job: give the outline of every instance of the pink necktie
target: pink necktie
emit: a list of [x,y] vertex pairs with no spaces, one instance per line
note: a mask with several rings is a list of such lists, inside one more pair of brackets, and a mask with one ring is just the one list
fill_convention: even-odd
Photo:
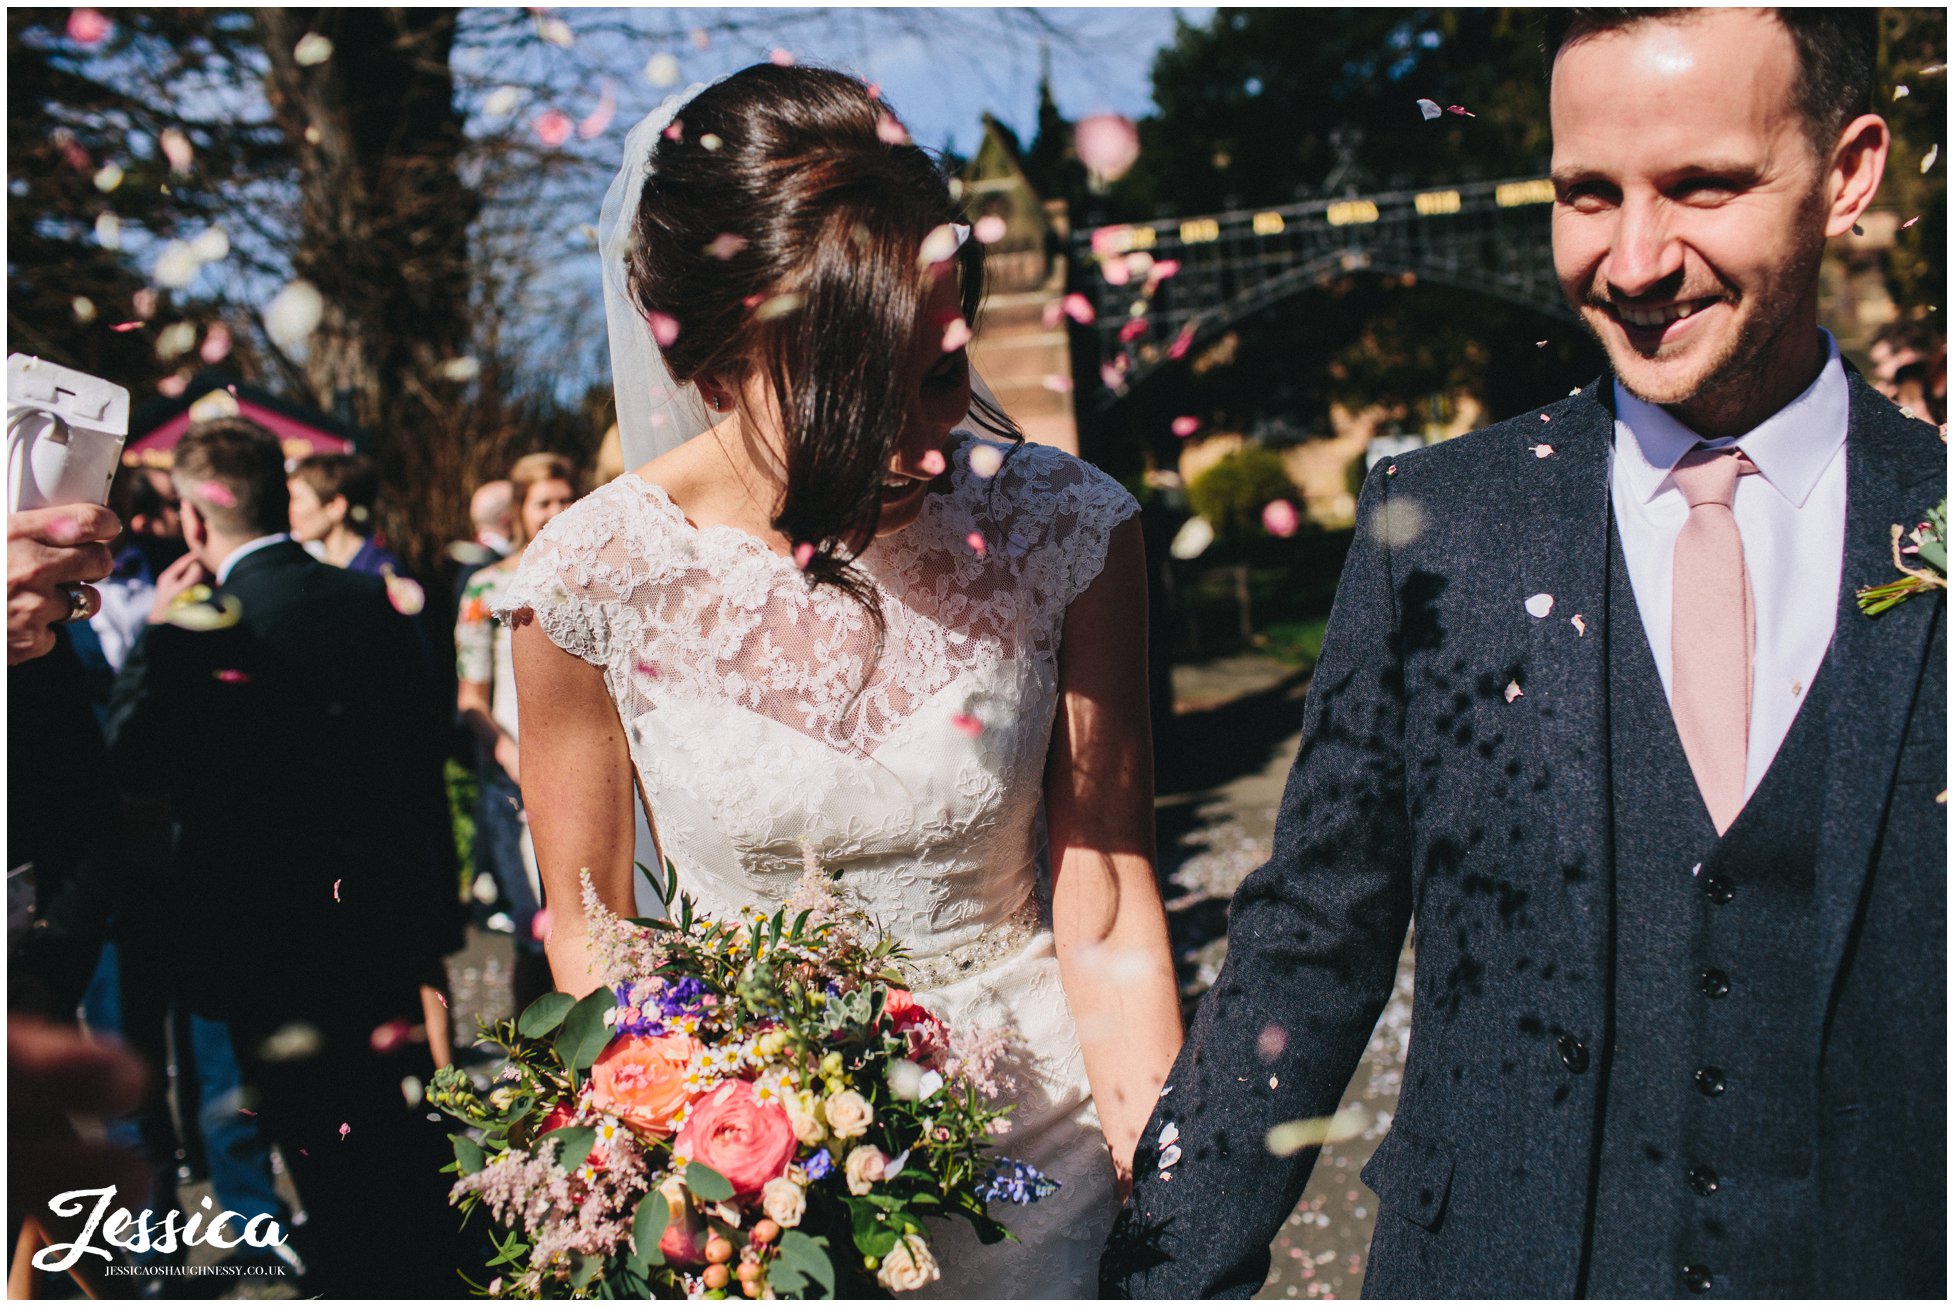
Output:
[[1756,466],[1736,448],[1714,451],[1698,448],[1685,455],[1672,472],[1691,509],[1676,540],[1673,559],[1672,654],[1672,711],[1683,749],[1719,836],[1726,832],[1743,806],[1755,643],[1755,615],[1739,529],[1731,507],[1738,475],[1756,472]]

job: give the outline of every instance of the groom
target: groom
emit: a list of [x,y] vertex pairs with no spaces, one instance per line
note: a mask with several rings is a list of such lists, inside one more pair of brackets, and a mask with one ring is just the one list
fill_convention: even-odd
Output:
[[1613,373],[1569,400],[1377,468],[1367,482],[1269,863],[1244,882],[1232,906],[1227,965],[1205,1000],[1134,1162],[1137,1182],[1103,1262],[1107,1292],[1132,1296],[1248,1296],[1264,1283],[1268,1244],[1304,1189],[1315,1151],[1270,1151],[1272,1126],[1332,1115],[1385,1002],[1408,921],[1418,926],[1413,1028],[1397,1117],[1363,1176],[1380,1202],[1365,1291],[1377,1296],[1945,1296],[1945,622],[1942,591],[1917,595],[1875,619],[1859,613],[1854,589],[1896,578],[1891,525],[1914,526],[1945,496],[1945,446],[1846,368],[1815,315],[1820,254],[1872,201],[1889,151],[1886,124],[1869,113],[1873,14],[1818,10],[1575,10],[1550,19],[1555,262],[1568,298],[1609,354]]

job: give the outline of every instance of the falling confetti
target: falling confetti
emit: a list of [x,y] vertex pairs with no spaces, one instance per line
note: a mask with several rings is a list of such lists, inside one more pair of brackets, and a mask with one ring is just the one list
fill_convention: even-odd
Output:
[[164,130],[158,138],[159,145],[170,165],[172,172],[181,175],[186,175],[192,170],[193,148],[188,138],[181,130],[172,127]]
[[965,713],[960,713],[952,716],[951,721],[952,728],[969,737],[976,738],[984,732],[984,724],[975,716]]
[[1087,169],[1106,182],[1116,182],[1129,171],[1139,157],[1140,143],[1137,129],[1131,120],[1120,114],[1102,113],[1085,117],[1076,125],[1074,142],[1077,156]]
[[332,890],[333,899],[335,903],[341,902],[341,887],[343,883],[343,878],[341,879],[336,879],[333,885]]
[[1294,504],[1285,499],[1277,499],[1264,506],[1261,517],[1264,528],[1272,536],[1285,539],[1294,536],[1300,527],[1301,519]]
[[1144,319],[1134,318],[1123,325],[1118,334],[1118,339],[1123,343],[1129,343],[1146,333],[1150,329],[1148,324]]
[[94,320],[97,315],[97,310],[93,301],[82,295],[74,298],[71,305],[74,318],[78,323],[85,324]]
[[1080,325],[1089,325],[1096,320],[1096,313],[1090,301],[1082,294],[1074,292],[1066,295],[1061,302],[1063,314]]
[[[551,909],[545,907],[540,909],[531,920],[531,937],[538,942],[546,943],[550,940],[551,926]],[[443,1000],[445,1007],[446,1003],[444,995]]]
[[1173,435],[1180,438],[1187,438],[1200,430],[1201,424],[1199,418],[1192,416],[1181,416],[1174,419],[1169,426]]
[[574,42],[574,36],[566,21],[559,17],[538,15],[538,35],[545,41],[560,48],[570,49]]
[[745,238],[732,233],[721,233],[705,247],[705,252],[712,257],[723,261],[732,259],[749,245],[749,241]]
[[218,262],[227,257],[230,251],[229,237],[221,227],[213,226],[200,233],[190,244],[190,250],[195,257],[202,262]]
[[1906,85],[1903,84],[1895,86],[1893,98],[1897,101],[1910,95],[1910,88]]
[[92,8],[77,8],[71,12],[66,27],[66,33],[71,40],[84,45],[96,45],[107,39],[114,30],[113,24],[100,10]]
[[977,240],[983,244],[993,244],[1005,237],[1007,230],[1007,224],[1004,218],[995,214],[990,214],[978,219],[973,228],[973,232]]
[[715,133],[705,133],[699,139],[700,146],[709,152],[715,152],[723,146],[723,140]]
[[110,193],[119,187],[125,176],[123,169],[112,161],[103,165],[93,176],[93,183],[97,190],[105,194]]
[[1100,373],[1102,382],[1109,389],[1118,390],[1123,386],[1124,378],[1124,370],[1115,364],[1106,364],[1101,367]]
[[677,319],[668,314],[654,310],[647,314],[647,322],[653,338],[661,348],[669,348],[678,338],[680,328]]
[[206,480],[195,486],[195,492],[198,497],[213,505],[224,508],[235,508],[237,503],[235,496],[228,486],[214,480]]
[[1101,273],[1108,284],[1115,286],[1124,286],[1131,280],[1130,273],[1122,259],[1110,259],[1101,261]]
[[334,50],[333,42],[322,34],[309,32],[302,36],[296,44],[293,51],[293,60],[301,66],[314,66],[325,62],[332,57]]
[[154,271],[154,278],[162,286],[173,289],[182,289],[192,283],[202,263],[196,256],[188,242],[174,239],[165,245],[158,258]]
[[385,1054],[390,1052],[412,1039],[413,1028],[407,1021],[395,1019],[386,1022],[373,1030],[369,1038],[369,1045],[375,1053]]
[[230,684],[244,684],[250,681],[249,675],[241,670],[237,669],[219,669],[213,672],[213,677],[221,683]]
[[417,617],[426,607],[425,591],[419,583],[410,578],[399,576],[389,572],[385,579],[388,600],[393,608],[404,616]]
[[1169,547],[1170,555],[1182,561],[1188,561],[1200,556],[1213,544],[1215,537],[1214,527],[1203,517],[1195,516],[1189,518],[1177,532]]
[[578,124],[577,132],[581,139],[592,139],[600,135],[610,126],[616,111],[616,102],[613,85],[606,78],[602,86],[599,102],[595,109]]
[[810,565],[815,553],[815,549],[812,543],[803,542],[795,546],[793,557],[797,567],[804,570]]
[[1551,614],[1555,601],[1551,594],[1539,593],[1528,597],[1525,601],[1525,608],[1530,615],[1537,619],[1543,619]]
[[1076,387],[1071,377],[1058,374],[1047,374],[1042,380],[1042,384],[1045,389],[1061,394],[1071,393]]
[[908,143],[910,138],[906,129],[891,115],[884,113],[879,117],[877,125],[877,136],[883,143],[893,146],[900,146]]
[[304,345],[318,325],[324,313],[324,300],[319,291],[308,281],[296,280],[284,287],[272,300],[265,312],[266,330],[275,344],[288,351]]
[[953,353],[965,347],[973,338],[973,334],[967,322],[959,317],[950,323],[945,330],[942,339],[941,346],[943,353]]
[[711,38],[704,28],[693,28],[688,36],[695,49],[702,51],[709,49],[711,44]]
[[1577,636],[1584,637],[1586,629],[1586,624],[1582,614],[1575,614],[1570,618],[1570,622],[1575,628],[1577,632]]
[[1271,1062],[1281,1055],[1286,1047],[1288,1038],[1286,1030],[1278,1024],[1271,1022],[1263,1027],[1257,1037],[1257,1052],[1263,1062]]
[[1005,454],[994,445],[986,443],[975,443],[971,448],[967,459],[970,472],[979,478],[988,479],[996,474],[1002,467]]
[[95,234],[99,244],[105,249],[112,251],[120,249],[120,221],[115,215],[106,211],[98,216],[95,225]]
[[1912,227],[1920,221],[1920,216],[1917,215],[1900,224],[1900,230],[1905,230]]
[[513,113],[518,106],[520,95],[518,88],[505,85],[490,94],[484,102],[483,108],[486,114],[493,117],[505,117]]
[[784,293],[764,300],[758,304],[754,312],[757,320],[768,321],[785,316],[798,310],[803,302],[803,297],[797,293]]
[[481,366],[478,360],[472,356],[461,356],[443,361],[438,369],[442,377],[450,381],[464,382],[475,379],[481,373]]
[[965,542],[977,556],[981,558],[986,556],[988,551],[987,542],[981,531],[972,530],[965,538]]
[[919,248],[918,266],[926,269],[951,258],[957,251],[961,242],[953,224],[943,224],[933,228],[924,238]]
[[156,354],[159,360],[170,361],[188,352],[195,344],[197,333],[195,325],[188,322],[178,322],[169,325],[159,333],[156,344]]
[[1427,121],[1434,120],[1442,116],[1443,110],[1435,101],[1427,99],[1420,98],[1416,102],[1422,116]]
[[534,130],[543,144],[551,148],[559,147],[566,142],[574,129],[574,124],[568,115],[557,109],[551,107],[539,114],[534,122]]
[[1171,360],[1177,360],[1185,356],[1191,347],[1196,328],[1191,324],[1182,328],[1166,352],[1166,357]]
[[1518,698],[1523,696],[1523,692],[1516,681],[1512,681],[1504,690],[1505,701],[1510,704]]
[[945,458],[941,451],[936,449],[932,449],[925,452],[920,461],[921,466],[925,473],[933,477],[941,474],[945,469],[947,465]]
[[1528,447],[1537,459],[1543,459],[1552,455],[1554,451],[1554,446],[1544,443],[1539,443]]
[[1536,348],[1545,348],[1549,343],[1549,341],[1545,339],[1535,341]]
[[677,58],[670,53],[662,52],[651,56],[644,67],[643,74],[647,82],[656,87],[667,88],[677,84],[681,76],[681,70]]
[[1938,143],[1929,149],[1921,161],[1919,170],[1923,175],[1930,171],[1938,157]]
[[1277,1157],[1288,1157],[1304,1149],[1340,1142],[1358,1137],[1370,1119],[1367,1109],[1354,1104],[1332,1116],[1285,1122],[1270,1129],[1265,1138],[1266,1151]]
[[1446,111],[1455,115],[1470,117],[1476,117],[1476,115],[1458,105],[1451,105],[1446,107]]
[[1547,423],[1551,421],[1551,415],[1544,413],[1539,414],[1540,419],[1543,423]]
[[338,1133],[339,1137],[342,1141],[350,1135],[351,1131],[351,1127],[349,1123],[342,1122],[338,1129]]

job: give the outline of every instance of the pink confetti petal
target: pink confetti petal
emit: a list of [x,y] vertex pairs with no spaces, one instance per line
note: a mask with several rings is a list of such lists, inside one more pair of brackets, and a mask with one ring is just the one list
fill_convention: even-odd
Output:
[[386,1054],[406,1043],[412,1038],[413,1027],[407,1021],[396,1019],[384,1023],[372,1031],[369,1041],[370,1046],[375,1053]]
[[223,360],[229,353],[232,347],[232,337],[225,324],[220,322],[211,324],[200,350],[200,356],[207,364],[215,364]]
[[229,508],[236,507],[237,502],[234,494],[227,486],[220,482],[206,479],[195,487],[197,496],[218,507]]
[[560,147],[567,141],[576,126],[568,115],[553,107],[539,114],[534,121],[534,129],[539,140],[546,146],[552,148]]
[[776,66],[783,67],[789,67],[794,65],[796,59],[792,53],[783,48],[774,48],[769,55],[769,61]]
[[1058,301],[1053,301],[1045,306],[1041,313],[1041,323],[1047,329],[1053,329],[1058,327],[1065,315],[1062,303]]
[[1570,622],[1575,628],[1577,632],[1577,636],[1585,636],[1586,624],[1582,614],[1575,614],[1570,618]]
[[1075,146],[1078,157],[1088,170],[1109,182],[1124,176],[1138,159],[1141,147],[1137,129],[1131,120],[1120,114],[1103,113],[1088,116],[1080,121],[1075,130]]
[[1108,284],[1115,286],[1126,286],[1132,277],[1123,259],[1109,259],[1101,262],[1101,273]]
[[342,1141],[351,1134],[351,1124],[343,1122],[338,1129],[339,1136]]
[[578,124],[577,130],[580,138],[588,140],[599,136],[609,127],[615,116],[616,103],[613,85],[606,79],[603,84],[599,103],[593,111]]
[[747,248],[749,242],[746,238],[730,233],[722,233],[705,247],[705,252],[712,257],[723,261],[731,259]]
[[909,134],[902,124],[892,116],[885,113],[878,118],[877,129],[878,139],[891,146],[899,146],[907,144],[910,139]]
[[1155,260],[1147,276],[1150,282],[1160,282],[1171,278],[1177,275],[1182,266],[1180,260],[1166,259]]
[[1075,292],[1065,295],[1062,303],[1062,309],[1064,314],[1080,325],[1089,325],[1096,320],[1096,313],[1090,301],[1082,294]]
[[333,898],[336,903],[341,902],[341,886],[343,883],[343,878],[335,880],[332,890]]
[[804,570],[810,565],[815,553],[815,547],[812,543],[803,542],[795,546],[793,557],[797,567]]
[[187,136],[180,129],[168,128],[159,134],[158,143],[169,163],[173,173],[186,176],[191,170],[193,158],[193,147]]
[[1912,227],[1920,221],[1920,216],[1917,215],[1900,224],[1900,230],[1905,230]]
[[981,558],[986,556],[988,551],[986,539],[980,531],[973,530],[965,538],[965,542],[977,556]]
[[669,348],[678,338],[680,326],[676,318],[668,314],[653,310],[647,316],[648,326],[655,341],[662,348]]
[[1545,459],[1553,454],[1554,448],[1549,444],[1541,443],[1528,447],[1537,459]]
[[649,679],[658,679],[661,674],[658,668],[652,663],[641,660],[637,662],[635,670],[639,676]]
[[1504,692],[1505,701],[1510,704],[1518,698],[1523,696],[1523,692],[1516,681],[1509,683]]
[[1549,340],[1542,339],[1535,342],[1537,348],[1544,348],[1549,344]]
[[1551,421],[1551,415],[1544,413],[1540,414],[1540,419],[1543,423],[1547,423]]
[[248,683],[251,679],[248,674],[238,669],[220,669],[213,672],[213,677],[221,683],[235,685]]
[[1165,353],[1168,360],[1177,360],[1185,356],[1191,347],[1195,332],[1195,328],[1191,324],[1183,327]]
[[1123,326],[1118,334],[1118,339],[1123,343],[1129,343],[1149,331],[1149,325],[1143,318],[1136,318],[1131,320]]
[[538,942],[547,943],[550,937],[551,919],[551,909],[544,907],[536,913],[531,922],[531,934],[533,939]]
[[1181,416],[1173,419],[1170,428],[1175,437],[1185,438],[1195,434],[1201,428],[1201,422],[1196,416]]
[[1443,112],[1442,108],[1434,101],[1421,98],[1415,102],[1423,118],[1427,121],[1439,118]]
[[683,135],[683,120],[676,119],[665,128],[662,134],[664,138],[675,142],[681,140]]
[[920,461],[921,468],[929,475],[933,477],[941,474],[945,469],[947,465],[945,457],[941,451],[936,449],[932,449],[925,452]]
[[426,608],[426,598],[424,588],[413,579],[388,573],[385,578],[388,601],[396,611],[408,617],[417,617]]
[[67,34],[70,39],[84,45],[95,45],[107,39],[114,30],[113,24],[100,10],[92,8],[77,8],[71,12],[66,27]]
[[1446,112],[1461,116],[1472,117],[1476,117],[1476,115],[1458,105],[1451,105],[1446,107]]
[[973,338],[973,334],[967,322],[959,318],[949,324],[942,337],[941,348],[944,353],[953,353],[965,347]]
[[177,373],[163,378],[157,382],[157,390],[166,397],[175,398],[180,396],[187,390],[189,378],[181,373]]
[[973,234],[980,243],[993,244],[1004,238],[1007,232],[1007,225],[1004,218],[994,213],[978,219],[973,228]]
[[1258,1054],[1264,1062],[1272,1062],[1285,1050],[1288,1040],[1287,1031],[1279,1024],[1272,1022],[1264,1026],[1258,1035],[1257,1044]]
[[158,305],[158,293],[154,288],[144,287],[132,295],[132,306],[138,317],[146,320],[155,316]]
[[976,717],[969,714],[960,713],[955,715],[951,718],[951,725],[958,731],[972,738],[980,736],[984,730],[984,724]]
[[1075,387],[1075,383],[1071,377],[1058,374],[1048,374],[1042,380],[1042,384],[1045,389],[1061,394],[1071,393]]
[[1289,538],[1295,535],[1300,526],[1301,518],[1292,502],[1280,498],[1265,505],[1262,514],[1263,525],[1269,534],[1278,538]]
[[140,321],[131,321],[115,324],[111,324],[110,329],[115,332],[124,333],[141,328],[144,324]]
[[1101,367],[1100,372],[1102,383],[1110,389],[1116,389],[1123,385],[1124,379],[1124,371],[1113,364],[1106,364]]

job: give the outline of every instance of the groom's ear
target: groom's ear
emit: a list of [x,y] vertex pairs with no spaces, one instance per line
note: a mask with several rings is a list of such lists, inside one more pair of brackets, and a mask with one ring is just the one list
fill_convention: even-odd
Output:
[[1891,134],[1882,117],[1869,113],[1856,118],[1843,129],[1832,153],[1823,183],[1827,204],[1825,233],[1828,239],[1850,232],[1872,202],[1879,187],[1891,146]]

